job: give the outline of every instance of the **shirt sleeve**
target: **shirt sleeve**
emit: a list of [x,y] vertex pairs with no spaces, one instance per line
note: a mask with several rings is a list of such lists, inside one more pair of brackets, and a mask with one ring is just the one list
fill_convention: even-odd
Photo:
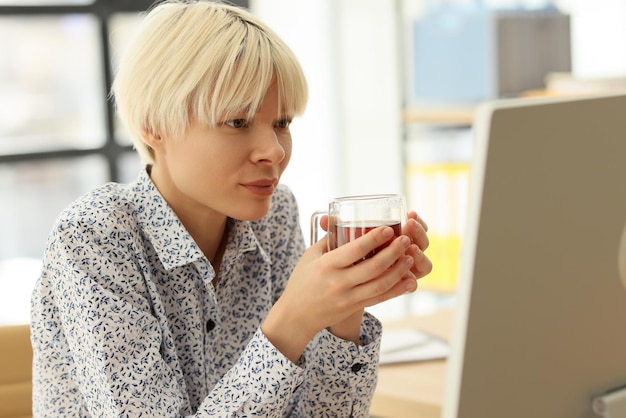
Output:
[[[295,391],[301,384],[304,378],[303,363],[294,364],[275,348],[259,328],[237,363],[224,377],[202,404],[196,416],[243,416],[281,417]],[[249,396],[240,396],[247,393]]]
[[321,331],[305,349],[306,365],[304,381],[292,401],[292,417],[326,416],[327,411],[333,411],[333,416],[369,417],[369,409],[377,381],[378,365],[382,327],[379,321],[366,311],[363,320],[361,330],[361,344],[357,347],[354,343],[339,338],[326,330]]

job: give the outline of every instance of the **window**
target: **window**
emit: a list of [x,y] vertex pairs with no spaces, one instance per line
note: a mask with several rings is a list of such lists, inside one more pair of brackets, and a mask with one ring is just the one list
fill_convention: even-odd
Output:
[[[39,265],[52,224],[62,210],[79,196],[108,181],[129,181],[135,178],[140,169],[139,159],[115,117],[112,102],[108,99],[115,60],[143,12],[151,6],[153,0],[0,0],[0,151],[0,296],[0,323],[27,322],[30,292],[39,272]],[[241,6],[247,7],[247,1],[238,1]]]

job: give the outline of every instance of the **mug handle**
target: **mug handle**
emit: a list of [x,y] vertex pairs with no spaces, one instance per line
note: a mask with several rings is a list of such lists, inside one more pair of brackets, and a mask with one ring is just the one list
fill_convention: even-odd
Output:
[[327,211],[317,211],[312,214],[311,219],[311,223],[310,244],[312,245],[316,243],[319,239],[319,231],[321,228],[320,221],[322,216],[329,214]]

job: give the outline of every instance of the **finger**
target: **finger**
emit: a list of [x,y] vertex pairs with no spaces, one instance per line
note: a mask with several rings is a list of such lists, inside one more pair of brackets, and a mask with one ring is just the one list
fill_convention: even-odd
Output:
[[396,297],[412,293],[416,291],[418,287],[417,280],[413,277],[405,277],[401,280],[394,286],[386,292],[371,298],[365,301],[363,306],[366,308],[385,302]]
[[372,306],[405,294],[414,292],[417,288],[417,279],[409,270],[402,274],[404,266],[409,265],[403,261],[398,266],[394,266],[394,271],[390,271],[386,274],[361,286],[365,299],[361,302],[363,307]]
[[320,226],[324,231],[328,231],[329,219],[328,215],[323,215],[320,219]]
[[[384,273],[397,263],[404,256],[411,244],[410,239],[403,235],[385,244],[384,247],[378,247],[376,252],[372,255],[372,253],[368,253],[368,257],[362,260],[357,264],[358,268],[354,269],[354,273],[360,278],[359,282],[362,283],[367,281]],[[411,263],[414,261],[411,258]]]
[[424,230],[426,233],[428,230],[428,226],[426,222],[420,217],[419,216],[415,211],[412,211],[408,213],[408,218],[416,220],[421,226]]
[[427,257],[425,253],[418,248],[414,243],[407,251],[407,255],[411,256],[413,260],[413,264],[411,268],[411,272],[415,275],[417,279],[421,278],[431,273],[433,267],[431,260]]
[[414,243],[423,251],[427,249],[429,245],[429,241],[428,237],[426,233],[426,229],[416,220],[413,218],[409,218],[404,228],[403,233],[410,237],[411,241]]
[[[362,260],[377,249],[387,244],[394,236],[394,230],[390,227],[379,227],[348,243],[343,245],[329,253],[328,256],[333,258],[333,263],[336,267],[343,268],[351,266]],[[385,258],[390,260],[387,269],[406,249],[394,257],[389,254],[378,262],[382,264]],[[392,248],[398,248],[396,245]]]
[[377,253],[372,257],[368,258],[352,267],[348,279],[351,286],[357,287],[374,279],[384,276],[383,280],[378,282],[382,289],[378,289],[379,293],[390,287],[405,274],[407,274],[414,261],[412,257],[405,254],[410,244],[410,240],[404,235],[393,240],[388,246]]
[[316,253],[318,257],[327,252],[328,252],[328,237],[329,236],[325,235],[323,237],[319,239],[316,243],[312,244],[311,247]]

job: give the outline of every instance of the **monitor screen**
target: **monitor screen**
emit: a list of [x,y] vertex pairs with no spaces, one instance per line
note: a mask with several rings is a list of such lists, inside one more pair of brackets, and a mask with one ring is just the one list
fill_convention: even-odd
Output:
[[598,416],[592,409],[592,398],[626,385],[626,247],[624,243],[626,216],[626,95],[615,95],[554,99],[510,99],[480,105],[474,124],[475,153],[472,161],[467,226],[464,242],[443,412],[443,418],[526,418],[530,417],[565,418],[589,418]]

